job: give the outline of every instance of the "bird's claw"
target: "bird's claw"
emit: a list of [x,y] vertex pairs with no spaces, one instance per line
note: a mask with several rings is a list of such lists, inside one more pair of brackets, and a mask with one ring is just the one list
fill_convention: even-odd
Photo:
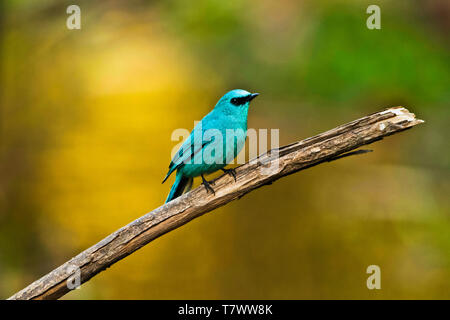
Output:
[[204,185],[207,192],[208,193],[210,192],[215,195],[215,191],[214,190],[211,186],[212,183],[213,185],[213,182],[208,182],[203,176],[202,174],[203,185]]
[[225,168],[221,169],[223,172],[233,177],[236,183],[236,181],[237,181],[235,169],[223,169]]
[[215,192],[213,188],[208,184],[204,184],[205,186],[205,188],[208,194],[210,192],[215,195]]

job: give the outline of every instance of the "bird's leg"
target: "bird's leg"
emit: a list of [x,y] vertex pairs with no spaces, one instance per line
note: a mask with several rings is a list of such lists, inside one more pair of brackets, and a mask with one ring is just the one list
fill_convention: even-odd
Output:
[[210,186],[210,182],[209,182],[204,178],[203,174],[201,174],[202,180],[206,190],[207,192],[211,191],[215,196],[215,192],[214,189]]
[[234,178],[235,182],[237,181],[235,169],[227,169],[223,168],[221,169],[224,173],[228,174]]

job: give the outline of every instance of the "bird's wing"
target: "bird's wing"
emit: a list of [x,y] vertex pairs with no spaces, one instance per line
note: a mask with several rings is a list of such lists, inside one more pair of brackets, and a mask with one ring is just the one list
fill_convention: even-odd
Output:
[[185,141],[177,152],[174,156],[169,166],[169,170],[166,176],[163,181],[163,184],[171,174],[171,173],[186,163],[193,161],[195,155],[202,150],[205,146],[214,141],[214,137],[207,141],[203,141],[203,134],[206,128],[202,128],[202,132],[198,131],[194,135],[195,127],[189,137]]

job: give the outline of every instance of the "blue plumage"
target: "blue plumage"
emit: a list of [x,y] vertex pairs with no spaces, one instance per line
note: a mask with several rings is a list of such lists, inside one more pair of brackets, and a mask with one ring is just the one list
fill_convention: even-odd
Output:
[[252,94],[244,90],[236,89],[225,94],[218,102],[212,111],[205,116],[195,127],[188,138],[180,148],[172,160],[169,166],[169,170],[163,182],[176,170],[177,171],[175,181],[166,200],[166,203],[186,192],[191,188],[194,177],[201,176],[206,189],[209,191],[214,192],[208,182],[203,175],[214,172],[220,169],[233,175],[235,171],[223,169],[226,165],[234,160],[234,159],[244,146],[247,134],[247,118],[250,101],[258,95],[257,93]]

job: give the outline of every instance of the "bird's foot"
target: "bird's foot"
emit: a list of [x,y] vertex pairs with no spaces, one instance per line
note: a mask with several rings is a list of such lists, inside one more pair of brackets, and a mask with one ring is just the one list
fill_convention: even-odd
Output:
[[201,175],[203,181],[203,185],[204,185],[207,192],[208,193],[210,192],[214,194],[215,196],[215,192],[214,190],[211,186],[212,183],[207,181],[204,177],[205,176]]
[[236,183],[236,181],[237,181],[235,169],[226,169],[222,168],[221,170],[225,173],[233,177]]

